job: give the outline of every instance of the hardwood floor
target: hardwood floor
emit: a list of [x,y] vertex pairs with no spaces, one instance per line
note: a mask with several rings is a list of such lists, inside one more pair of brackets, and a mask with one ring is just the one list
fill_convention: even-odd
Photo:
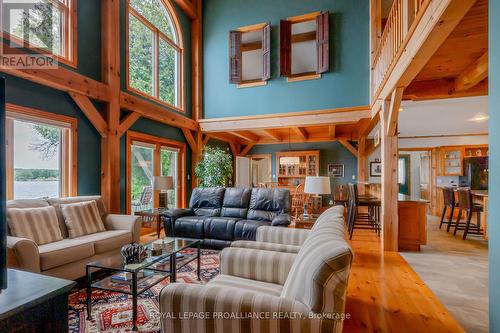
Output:
[[380,249],[380,242],[372,231],[356,230],[351,243],[355,252],[355,258],[349,282],[346,306],[346,313],[350,314],[350,319],[345,321],[343,332],[466,332],[462,328],[408,264],[397,252],[383,253]]

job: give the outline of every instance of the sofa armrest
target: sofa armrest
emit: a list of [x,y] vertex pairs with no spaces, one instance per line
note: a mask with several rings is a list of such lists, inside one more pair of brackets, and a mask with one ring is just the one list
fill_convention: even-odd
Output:
[[303,244],[310,232],[309,230],[278,227],[268,226],[262,226],[257,229],[256,241],[263,242],[276,243],[288,245],[297,245],[299,246]]
[[195,215],[194,211],[190,208],[179,208],[175,209],[171,209],[165,212],[162,216],[162,221],[163,219],[165,233],[170,237],[175,237],[175,222],[178,218],[186,216],[191,216]]
[[286,213],[284,213],[277,216],[272,220],[271,225],[274,226],[288,227],[291,223],[291,218],[290,214]]
[[7,244],[9,263],[8,262],[9,267],[18,268],[27,271],[38,273],[40,272],[40,261],[38,245],[32,240],[25,238],[21,238],[17,237],[7,236]]
[[222,250],[220,257],[220,266],[221,274],[231,275],[248,279],[277,284],[284,285],[294,261],[297,254],[289,253],[242,248],[237,248],[229,247]]
[[311,327],[321,327],[312,324],[308,318],[309,310],[304,304],[294,300],[281,298],[276,296],[253,292],[239,288],[204,285],[173,283],[162,289],[159,297],[162,332],[178,333],[189,332],[251,332],[253,327],[259,327],[261,332],[312,332]]
[[231,242],[231,247],[240,248],[245,248],[261,250],[272,251],[291,253],[298,253],[301,247],[297,245],[288,245],[276,243],[265,242],[251,241],[240,240]]
[[142,218],[139,216],[130,215],[108,214],[105,220],[105,225],[108,230],[126,230],[132,232],[133,242],[140,242],[140,231],[142,223]]

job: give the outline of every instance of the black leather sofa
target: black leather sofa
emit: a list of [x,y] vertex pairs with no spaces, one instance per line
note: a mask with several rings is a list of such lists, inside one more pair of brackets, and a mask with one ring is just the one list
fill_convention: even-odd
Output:
[[220,249],[229,246],[234,240],[255,240],[257,228],[261,226],[288,226],[291,221],[290,210],[291,200],[289,191],[285,189],[247,188],[195,188],[192,193],[189,208],[185,209],[176,209],[170,210],[164,215],[163,219],[165,230],[168,236],[199,239],[203,239],[203,247]]

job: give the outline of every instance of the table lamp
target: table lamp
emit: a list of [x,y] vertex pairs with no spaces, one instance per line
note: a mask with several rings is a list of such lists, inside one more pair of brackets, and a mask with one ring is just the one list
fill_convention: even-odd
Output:
[[171,176],[154,176],[153,183],[153,187],[154,191],[159,191],[159,208],[168,208],[168,196],[167,192],[168,190],[172,190],[174,187],[173,181],[173,177]]
[[[311,194],[315,196],[319,196],[327,194],[331,194],[330,177],[326,176],[306,176],[304,189],[304,193]],[[307,203],[304,208],[304,216],[308,216],[307,207]]]

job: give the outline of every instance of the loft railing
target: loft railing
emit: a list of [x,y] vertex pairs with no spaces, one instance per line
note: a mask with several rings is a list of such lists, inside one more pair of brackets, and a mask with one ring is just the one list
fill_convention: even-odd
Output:
[[384,83],[392,68],[403,51],[406,44],[411,36],[411,30],[412,32],[432,0],[394,0],[393,4],[388,17],[379,43],[374,54],[372,66],[372,82],[373,96],[377,97]]

